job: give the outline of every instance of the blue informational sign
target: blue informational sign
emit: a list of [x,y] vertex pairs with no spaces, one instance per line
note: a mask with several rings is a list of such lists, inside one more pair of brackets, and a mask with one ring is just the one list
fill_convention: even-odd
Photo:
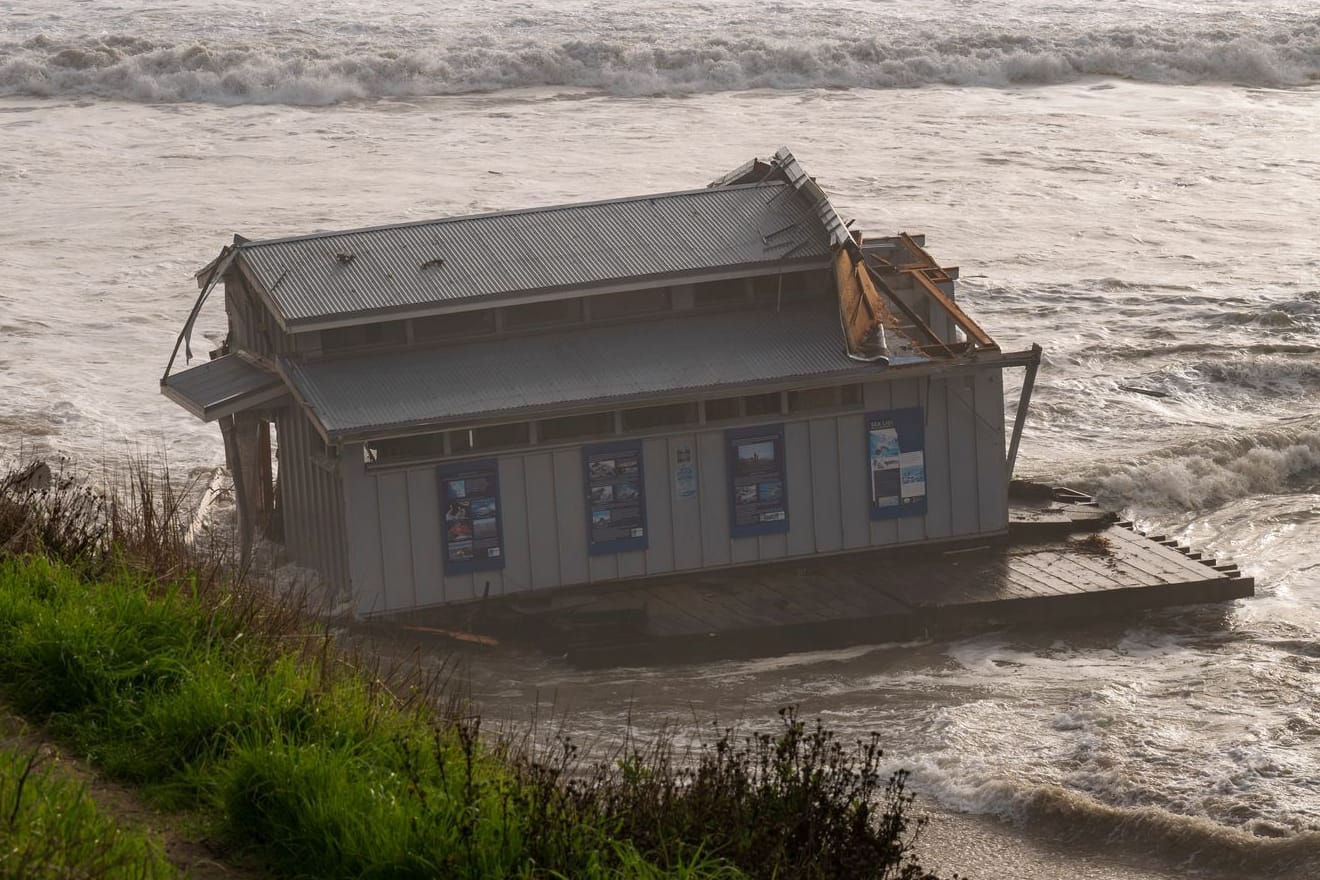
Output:
[[648,545],[646,522],[646,508],[642,461],[642,445],[640,441],[625,441],[583,447],[587,508],[589,554],[594,555],[646,549]]
[[732,537],[740,537],[787,532],[789,527],[784,434],[783,425],[771,425],[727,430],[725,434],[728,462],[730,509],[730,529]]
[[504,568],[504,557],[502,543],[497,461],[489,460],[459,462],[438,466],[437,471],[442,517],[442,541],[444,570],[447,575]]
[[870,518],[875,520],[926,514],[927,504],[924,452],[924,411],[918,407],[866,413],[867,447],[871,505]]

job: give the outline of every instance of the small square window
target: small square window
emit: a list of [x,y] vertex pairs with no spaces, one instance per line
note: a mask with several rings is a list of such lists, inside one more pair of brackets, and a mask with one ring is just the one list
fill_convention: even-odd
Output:
[[838,387],[817,388],[790,391],[788,395],[788,404],[790,413],[838,408],[840,399]]
[[621,414],[624,431],[638,431],[694,424],[697,420],[697,405],[693,403],[674,404],[626,410]]
[[751,395],[744,398],[745,404],[745,415],[750,416],[773,414],[777,415],[782,413],[782,405],[781,394],[777,392],[757,395]]
[[366,443],[368,460],[381,463],[414,459],[437,458],[443,457],[445,453],[444,449],[443,434],[435,433],[409,437],[393,438]]
[[741,415],[740,398],[727,398],[708,400],[704,402],[705,422],[715,422],[736,419]]
[[504,310],[504,324],[506,328],[515,329],[572,324],[582,322],[582,302],[580,297],[531,303],[509,307]]
[[538,430],[539,439],[544,442],[562,441],[589,437],[613,435],[615,431],[614,412],[606,411],[544,420],[539,423]]
[[490,309],[480,310],[429,316],[413,320],[413,336],[415,341],[422,342],[487,335],[495,331],[494,311]]
[[757,276],[753,281],[753,294],[755,303],[759,306],[777,309],[804,302],[823,299],[823,290],[817,273],[803,272],[795,272],[777,275]]
[[591,321],[607,320],[632,316],[668,312],[671,307],[670,291],[666,288],[639,290],[591,297],[588,301]]
[[327,352],[392,345],[402,345],[406,343],[406,325],[404,321],[388,321],[337,328],[321,331],[321,343],[322,351]]
[[694,308],[714,307],[726,307],[747,302],[750,291],[748,280],[744,278],[736,278],[702,283],[694,286]]

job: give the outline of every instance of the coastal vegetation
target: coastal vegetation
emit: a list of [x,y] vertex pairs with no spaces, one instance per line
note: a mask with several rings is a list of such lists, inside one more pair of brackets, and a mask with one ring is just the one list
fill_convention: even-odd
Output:
[[165,880],[179,876],[165,856],[159,841],[146,832],[123,825],[97,807],[80,783],[61,774],[52,762],[51,753],[39,747],[27,748],[0,747],[0,878],[19,880],[60,880],[83,877],[101,880]]
[[[61,472],[28,468],[0,478],[0,701],[109,778],[136,788],[156,808],[216,843],[222,859],[278,877],[355,878],[758,878],[932,878],[911,850],[918,830],[904,776],[883,773],[878,738],[849,744],[788,708],[769,732],[716,731],[704,744],[681,750],[671,742],[623,745],[609,760],[587,759],[566,738],[535,747],[483,733],[479,714],[421,667],[394,668],[316,624],[295,600],[279,599],[234,569],[221,545],[187,541],[183,496],[139,466],[125,489],[104,490]],[[129,831],[92,833],[99,846],[114,838],[115,848],[87,848],[76,837],[47,835],[45,827],[96,827],[86,793],[36,772],[20,753],[0,757],[0,877],[120,877],[100,865],[132,864],[139,878],[172,876],[154,843]],[[55,792],[34,801],[42,785]]]

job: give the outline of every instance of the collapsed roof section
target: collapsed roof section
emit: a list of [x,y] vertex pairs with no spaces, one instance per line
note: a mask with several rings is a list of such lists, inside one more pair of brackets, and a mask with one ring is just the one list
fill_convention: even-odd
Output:
[[917,310],[895,292],[895,286],[906,274],[918,292],[931,300],[930,311],[944,312],[969,340],[962,350],[999,348],[939,285],[952,279],[913,238],[903,233],[896,239],[902,256],[895,260],[865,251],[860,233],[852,232],[821,187],[808,175],[787,147],[781,147],[770,161],[754,159],[709,184],[713,188],[779,181],[794,187],[811,208],[829,240],[839,301],[840,318],[849,357],[868,362],[890,363],[892,336],[897,333],[901,347],[919,350],[936,357],[955,357],[954,348],[933,331]]

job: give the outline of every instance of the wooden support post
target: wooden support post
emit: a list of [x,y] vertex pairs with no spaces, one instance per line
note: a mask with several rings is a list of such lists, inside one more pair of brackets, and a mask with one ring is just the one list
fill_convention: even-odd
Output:
[[255,467],[257,475],[257,489],[255,493],[258,503],[259,510],[258,517],[260,527],[264,535],[270,535],[275,509],[274,485],[271,450],[271,427],[268,421],[261,419],[258,424]]
[[1021,395],[1015,416],[1014,425],[1007,457],[1007,477],[1011,482],[1021,438],[1038,368],[1041,360],[1042,350],[1041,346],[1033,343],[1031,350],[1032,356],[1027,364],[1024,379]]
[[251,510],[250,499],[244,485],[244,470],[236,421],[236,417],[231,415],[219,419],[226,455],[226,460],[233,484],[238,517],[240,560],[240,568],[245,570],[249,564],[254,534],[253,510]]

